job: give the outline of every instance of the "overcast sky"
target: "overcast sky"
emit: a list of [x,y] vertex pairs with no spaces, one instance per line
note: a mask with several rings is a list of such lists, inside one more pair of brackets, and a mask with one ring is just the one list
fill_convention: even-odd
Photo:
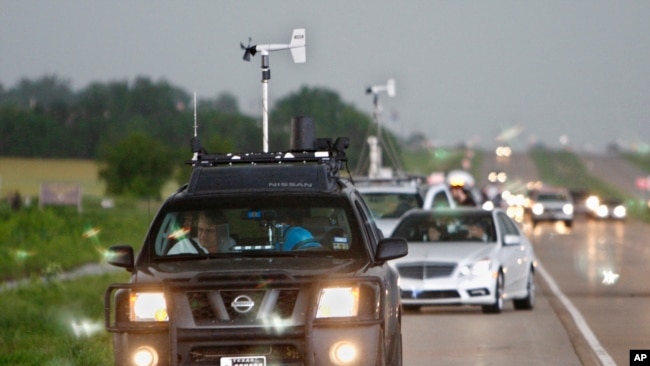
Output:
[[288,43],[293,28],[306,28],[307,63],[295,65],[286,50],[270,53],[271,80],[268,88],[271,103],[305,86],[326,88],[337,92],[345,102],[371,114],[373,97],[364,93],[367,86],[385,84],[388,78],[396,79],[397,95],[393,98],[380,94],[384,125],[403,137],[421,131],[440,144],[453,145],[466,140],[487,147],[496,146],[495,138],[505,129],[517,126],[523,131],[511,141],[514,147],[524,147],[531,141],[541,141],[551,146],[559,146],[562,135],[575,148],[601,152],[612,140],[627,144],[650,143],[650,1],[548,1],[489,1],[437,0],[413,1],[368,0],[290,1],[177,1],[1,0],[0,5],[0,82],[7,90],[23,78],[35,79],[50,74],[69,81],[76,92],[91,82],[132,81],[139,75],[166,81],[207,99],[228,91],[237,97],[243,111],[260,116],[262,91],[259,54],[246,64],[238,44],[252,38],[252,44]]

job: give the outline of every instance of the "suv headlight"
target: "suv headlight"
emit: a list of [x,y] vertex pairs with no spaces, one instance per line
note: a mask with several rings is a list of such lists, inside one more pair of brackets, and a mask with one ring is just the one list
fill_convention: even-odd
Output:
[[132,292],[130,298],[131,321],[154,321],[159,322],[168,321],[168,316],[164,294],[161,292]]
[[346,322],[346,318],[353,318],[357,320],[374,320],[378,319],[383,303],[382,298],[386,291],[380,282],[373,279],[362,279],[356,282],[348,282],[324,283],[319,292],[316,306],[316,319],[334,321],[338,320]]
[[544,211],[544,207],[541,203],[537,203],[532,206],[532,213],[536,215],[541,215]]
[[321,318],[354,317],[358,315],[359,299],[359,295],[360,291],[358,286],[353,286],[349,287],[331,287],[322,289],[319,296],[316,317]]

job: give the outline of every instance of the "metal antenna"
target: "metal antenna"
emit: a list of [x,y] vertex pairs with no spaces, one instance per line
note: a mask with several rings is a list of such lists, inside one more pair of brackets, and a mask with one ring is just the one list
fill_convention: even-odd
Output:
[[197,120],[197,109],[196,96],[196,92],[194,92],[194,137],[197,137],[197,127],[198,129]]
[[270,79],[269,56],[269,52],[290,49],[294,63],[302,63],[306,62],[306,41],[305,28],[294,29],[291,38],[290,44],[279,44],[251,45],[249,37],[249,45],[245,46],[240,42],[241,49],[245,50],[243,57],[243,61],[250,61],[250,57],[255,55],[259,51],[261,54],[262,82],[263,104],[263,151],[268,153],[268,83]]
[[198,136],[197,129],[198,131],[197,116],[197,109],[196,96],[196,92],[194,92],[194,135],[192,139],[191,140],[191,149],[193,154],[192,159],[192,161],[197,161],[198,159],[199,152],[203,150],[199,141]]

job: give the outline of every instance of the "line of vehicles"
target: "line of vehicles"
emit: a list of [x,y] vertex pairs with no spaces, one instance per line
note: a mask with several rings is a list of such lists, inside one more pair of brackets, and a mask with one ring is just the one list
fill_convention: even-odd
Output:
[[[361,179],[341,174],[347,161],[345,151],[350,142],[345,138],[292,142],[292,149],[280,153],[209,154],[194,140],[191,179],[164,202],[152,222],[139,254],[129,245],[115,245],[108,250],[108,262],[131,272],[130,282],[112,284],[105,293],[105,327],[112,333],[116,364],[144,366],[163,365],[402,365],[401,312],[415,311],[423,306],[446,305],[470,305],[480,307],[483,313],[501,313],[506,301],[512,301],[515,310],[530,310],[535,307],[536,259],[533,247],[520,225],[499,202],[491,202],[467,183],[471,177],[465,172],[448,173],[446,181],[431,184],[422,176],[375,179]],[[527,206],[533,221],[559,220],[571,227],[576,208],[563,190],[535,189]],[[599,217],[624,217],[616,206],[602,214],[608,203],[589,198],[584,204]]]
[[[475,188],[473,177],[465,171],[452,171],[445,175],[444,180],[430,184],[419,176],[365,181],[358,188],[373,213],[378,226],[385,236],[407,239],[409,255],[388,262],[399,273],[402,307],[406,310],[418,310],[421,306],[442,305],[479,305],[484,313],[501,313],[505,301],[513,301],[516,310],[533,310],[535,303],[535,257],[532,245],[518,224],[502,208],[486,204],[485,195]],[[411,205],[407,210],[401,205],[407,202]]]
[[[601,199],[595,195],[534,182],[528,185],[526,194],[517,194],[476,189],[472,175],[463,171],[452,171],[445,175],[445,180],[431,184],[419,176],[406,176],[394,179],[365,180],[358,188],[373,213],[378,226],[385,236],[407,238],[409,255],[389,262],[399,272],[402,306],[409,311],[428,305],[479,305],[484,313],[497,313],[502,310],[504,301],[512,300],[515,309],[532,309],[534,305],[535,273],[535,256],[532,246],[523,229],[527,223],[534,228],[542,222],[562,222],[568,229],[573,226],[577,215],[603,220],[625,220],[626,208],[619,199]],[[469,235],[478,225],[484,233],[482,243]],[[407,212],[403,206],[407,201],[409,208]]]

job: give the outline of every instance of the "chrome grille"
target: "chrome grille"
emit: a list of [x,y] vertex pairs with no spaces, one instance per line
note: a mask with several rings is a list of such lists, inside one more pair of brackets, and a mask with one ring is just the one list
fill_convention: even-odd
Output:
[[[196,324],[211,324],[218,321],[225,321],[229,322],[233,321],[250,322],[271,317],[275,319],[280,318],[287,318],[291,317],[299,294],[299,289],[278,289],[272,290],[269,289],[265,290],[238,290],[216,291],[193,291],[185,293],[188,301],[192,315]],[[248,312],[238,312],[232,305],[236,298],[243,295],[247,296],[254,304]],[[271,291],[276,291],[277,296],[266,296]],[[266,313],[261,313],[262,308],[266,309]],[[264,307],[262,305],[266,301]]]
[[446,277],[450,276],[456,268],[456,263],[438,263],[424,262],[422,263],[415,263],[399,265],[397,268],[400,276],[405,278],[414,279],[428,279]]

